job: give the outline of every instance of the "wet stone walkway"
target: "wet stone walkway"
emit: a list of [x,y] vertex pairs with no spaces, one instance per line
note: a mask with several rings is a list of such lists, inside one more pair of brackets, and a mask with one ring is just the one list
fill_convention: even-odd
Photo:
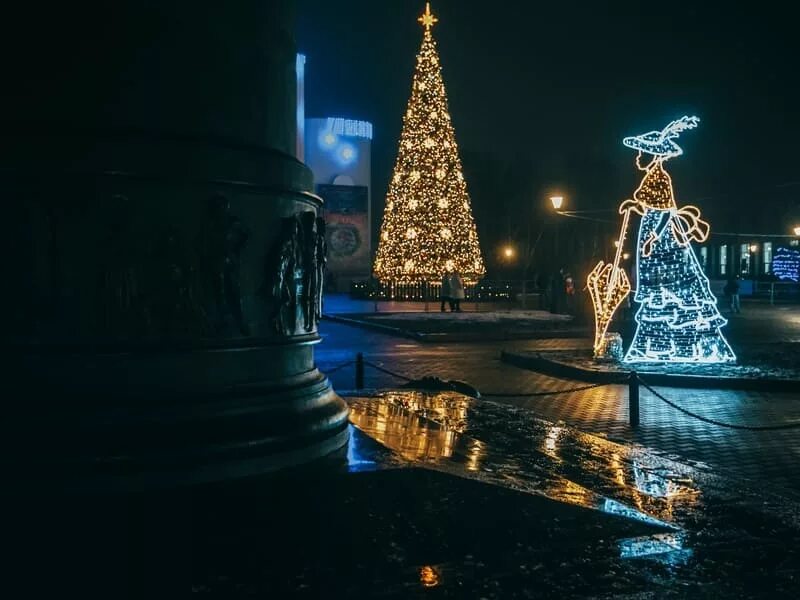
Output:
[[[642,388],[641,393],[641,426],[634,431],[628,424],[627,387],[611,385],[579,392],[531,398],[523,396],[503,398],[503,402],[554,422],[562,421],[583,431],[621,442],[640,445],[663,456],[690,463],[706,470],[800,491],[800,429],[760,432],[727,429],[699,421],[673,409]],[[389,370],[414,378],[430,375],[467,381],[483,392],[534,392],[563,390],[585,385],[581,382],[556,378],[514,367],[501,362],[498,357],[502,349],[543,350],[588,348],[589,340],[560,339],[478,343],[425,344],[325,321],[320,327],[325,341],[316,348],[317,361],[322,371],[353,359],[355,351],[362,351],[366,358]],[[800,421],[800,394],[658,388],[665,397],[694,412],[727,423],[755,425],[770,425]],[[367,368],[364,381],[367,388],[395,387],[401,382],[386,374]],[[332,373],[331,378],[337,390],[346,391],[354,388],[354,372],[351,366]]]
[[[559,535],[581,541],[573,556],[554,570],[566,577],[559,583],[552,579],[554,566],[542,555],[541,540],[528,542],[508,560],[522,563],[514,567],[495,556],[498,572],[485,573],[494,597],[535,597],[533,582],[545,582],[545,589],[565,595],[614,595],[643,594],[634,597],[762,597],[796,597],[800,584],[800,505],[796,499],[759,489],[657,456],[641,449],[618,444],[533,417],[529,410],[497,403],[471,399],[452,393],[385,392],[376,397],[350,399],[355,434],[349,457],[351,470],[419,467],[587,510],[586,516],[593,513],[614,516],[613,523],[628,522],[653,526],[648,533],[623,537],[618,530],[602,530],[608,524],[592,521],[603,539],[571,529],[576,523],[565,520]],[[473,567],[469,558],[428,566],[444,586],[456,586]],[[369,459],[375,442],[392,451],[393,461]],[[528,510],[512,516],[522,529],[528,526]],[[557,556],[562,540],[548,540],[548,551]],[[508,515],[487,514],[485,518],[502,526]]]

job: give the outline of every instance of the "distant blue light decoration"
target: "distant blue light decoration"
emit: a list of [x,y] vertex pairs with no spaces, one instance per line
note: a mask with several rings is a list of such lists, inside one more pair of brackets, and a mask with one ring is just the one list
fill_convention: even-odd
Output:
[[357,158],[358,154],[356,148],[352,145],[348,143],[341,143],[335,153],[339,163],[343,166],[353,163]]
[[317,139],[319,148],[326,152],[342,167],[348,166],[357,161],[359,153],[356,143],[347,142],[344,138],[372,139],[372,124],[365,121],[360,121],[341,118],[327,118],[325,124],[320,131]]
[[772,272],[778,279],[785,281],[800,282],[800,250],[781,246],[776,249],[772,264]]
[[[691,245],[692,241],[703,243],[709,236],[709,225],[701,219],[699,209],[693,206],[677,207],[674,197],[672,181],[664,167],[665,161],[684,153],[675,141],[683,131],[695,128],[699,122],[698,117],[684,117],[669,124],[662,130],[625,138],[623,144],[638,151],[636,164],[645,174],[632,199],[624,201],[618,210],[624,217],[618,245],[618,256],[625,240],[628,221],[632,213],[641,216],[637,245],[637,270],[635,300],[639,305],[635,318],[637,327],[633,340],[623,360],[629,363],[715,363],[736,362],[736,357],[720,330],[728,322],[721,315],[707,279]],[[612,301],[614,311],[631,287],[623,274],[614,276],[618,269],[618,257],[613,265],[598,264],[588,278],[596,313],[605,317],[596,321],[608,327],[608,310],[602,301]],[[650,156],[642,162],[643,152]]]
[[325,129],[320,132],[318,139],[318,142],[321,148],[326,150],[330,150],[334,148],[338,141],[338,137],[331,130]]
[[373,129],[371,123],[364,121],[353,120],[341,118],[332,118],[327,118],[326,129],[337,135],[348,137],[354,137],[372,140]]

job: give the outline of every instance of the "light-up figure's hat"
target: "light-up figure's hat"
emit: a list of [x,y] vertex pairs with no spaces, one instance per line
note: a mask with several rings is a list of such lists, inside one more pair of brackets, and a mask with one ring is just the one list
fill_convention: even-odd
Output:
[[623,144],[628,147],[657,156],[669,158],[681,155],[683,151],[674,140],[678,138],[681,132],[696,127],[699,122],[699,118],[695,116],[690,117],[686,116],[672,122],[660,131],[653,131],[637,136],[623,138]]

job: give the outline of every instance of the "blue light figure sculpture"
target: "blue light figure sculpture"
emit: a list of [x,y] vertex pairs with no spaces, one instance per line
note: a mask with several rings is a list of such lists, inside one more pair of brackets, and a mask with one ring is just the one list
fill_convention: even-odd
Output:
[[720,329],[727,323],[718,310],[717,302],[691,245],[691,241],[704,242],[709,235],[709,225],[700,218],[700,211],[691,205],[678,209],[674,197],[671,178],[664,168],[665,161],[684,153],[675,141],[681,132],[696,127],[699,121],[698,117],[683,117],[663,129],[624,139],[622,144],[639,151],[635,164],[646,173],[631,200],[626,200],[620,207],[620,214],[633,212],[641,216],[637,245],[637,284],[634,299],[639,305],[636,315],[637,331],[623,361],[630,363],[712,363],[735,362],[736,358]]

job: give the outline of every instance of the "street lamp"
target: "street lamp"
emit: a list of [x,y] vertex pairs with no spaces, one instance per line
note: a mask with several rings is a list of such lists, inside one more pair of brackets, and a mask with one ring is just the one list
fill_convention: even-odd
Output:
[[795,236],[800,236],[800,226],[796,226],[793,230]]
[[758,249],[758,245],[756,244],[751,244],[749,247],[750,252],[752,253],[756,253]]
[[[564,200],[563,196],[558,195],[554,195],[549,198],[555,212],[558,213],[563,205]],[[554,259],[559,260],[558,220],[556,220],[554,224]]]
[[509,245],[508,245],[503,248],[502,252],[504,257],[505,258],[509,260],[513,258],[515,254],[515,251],[513,247]]

